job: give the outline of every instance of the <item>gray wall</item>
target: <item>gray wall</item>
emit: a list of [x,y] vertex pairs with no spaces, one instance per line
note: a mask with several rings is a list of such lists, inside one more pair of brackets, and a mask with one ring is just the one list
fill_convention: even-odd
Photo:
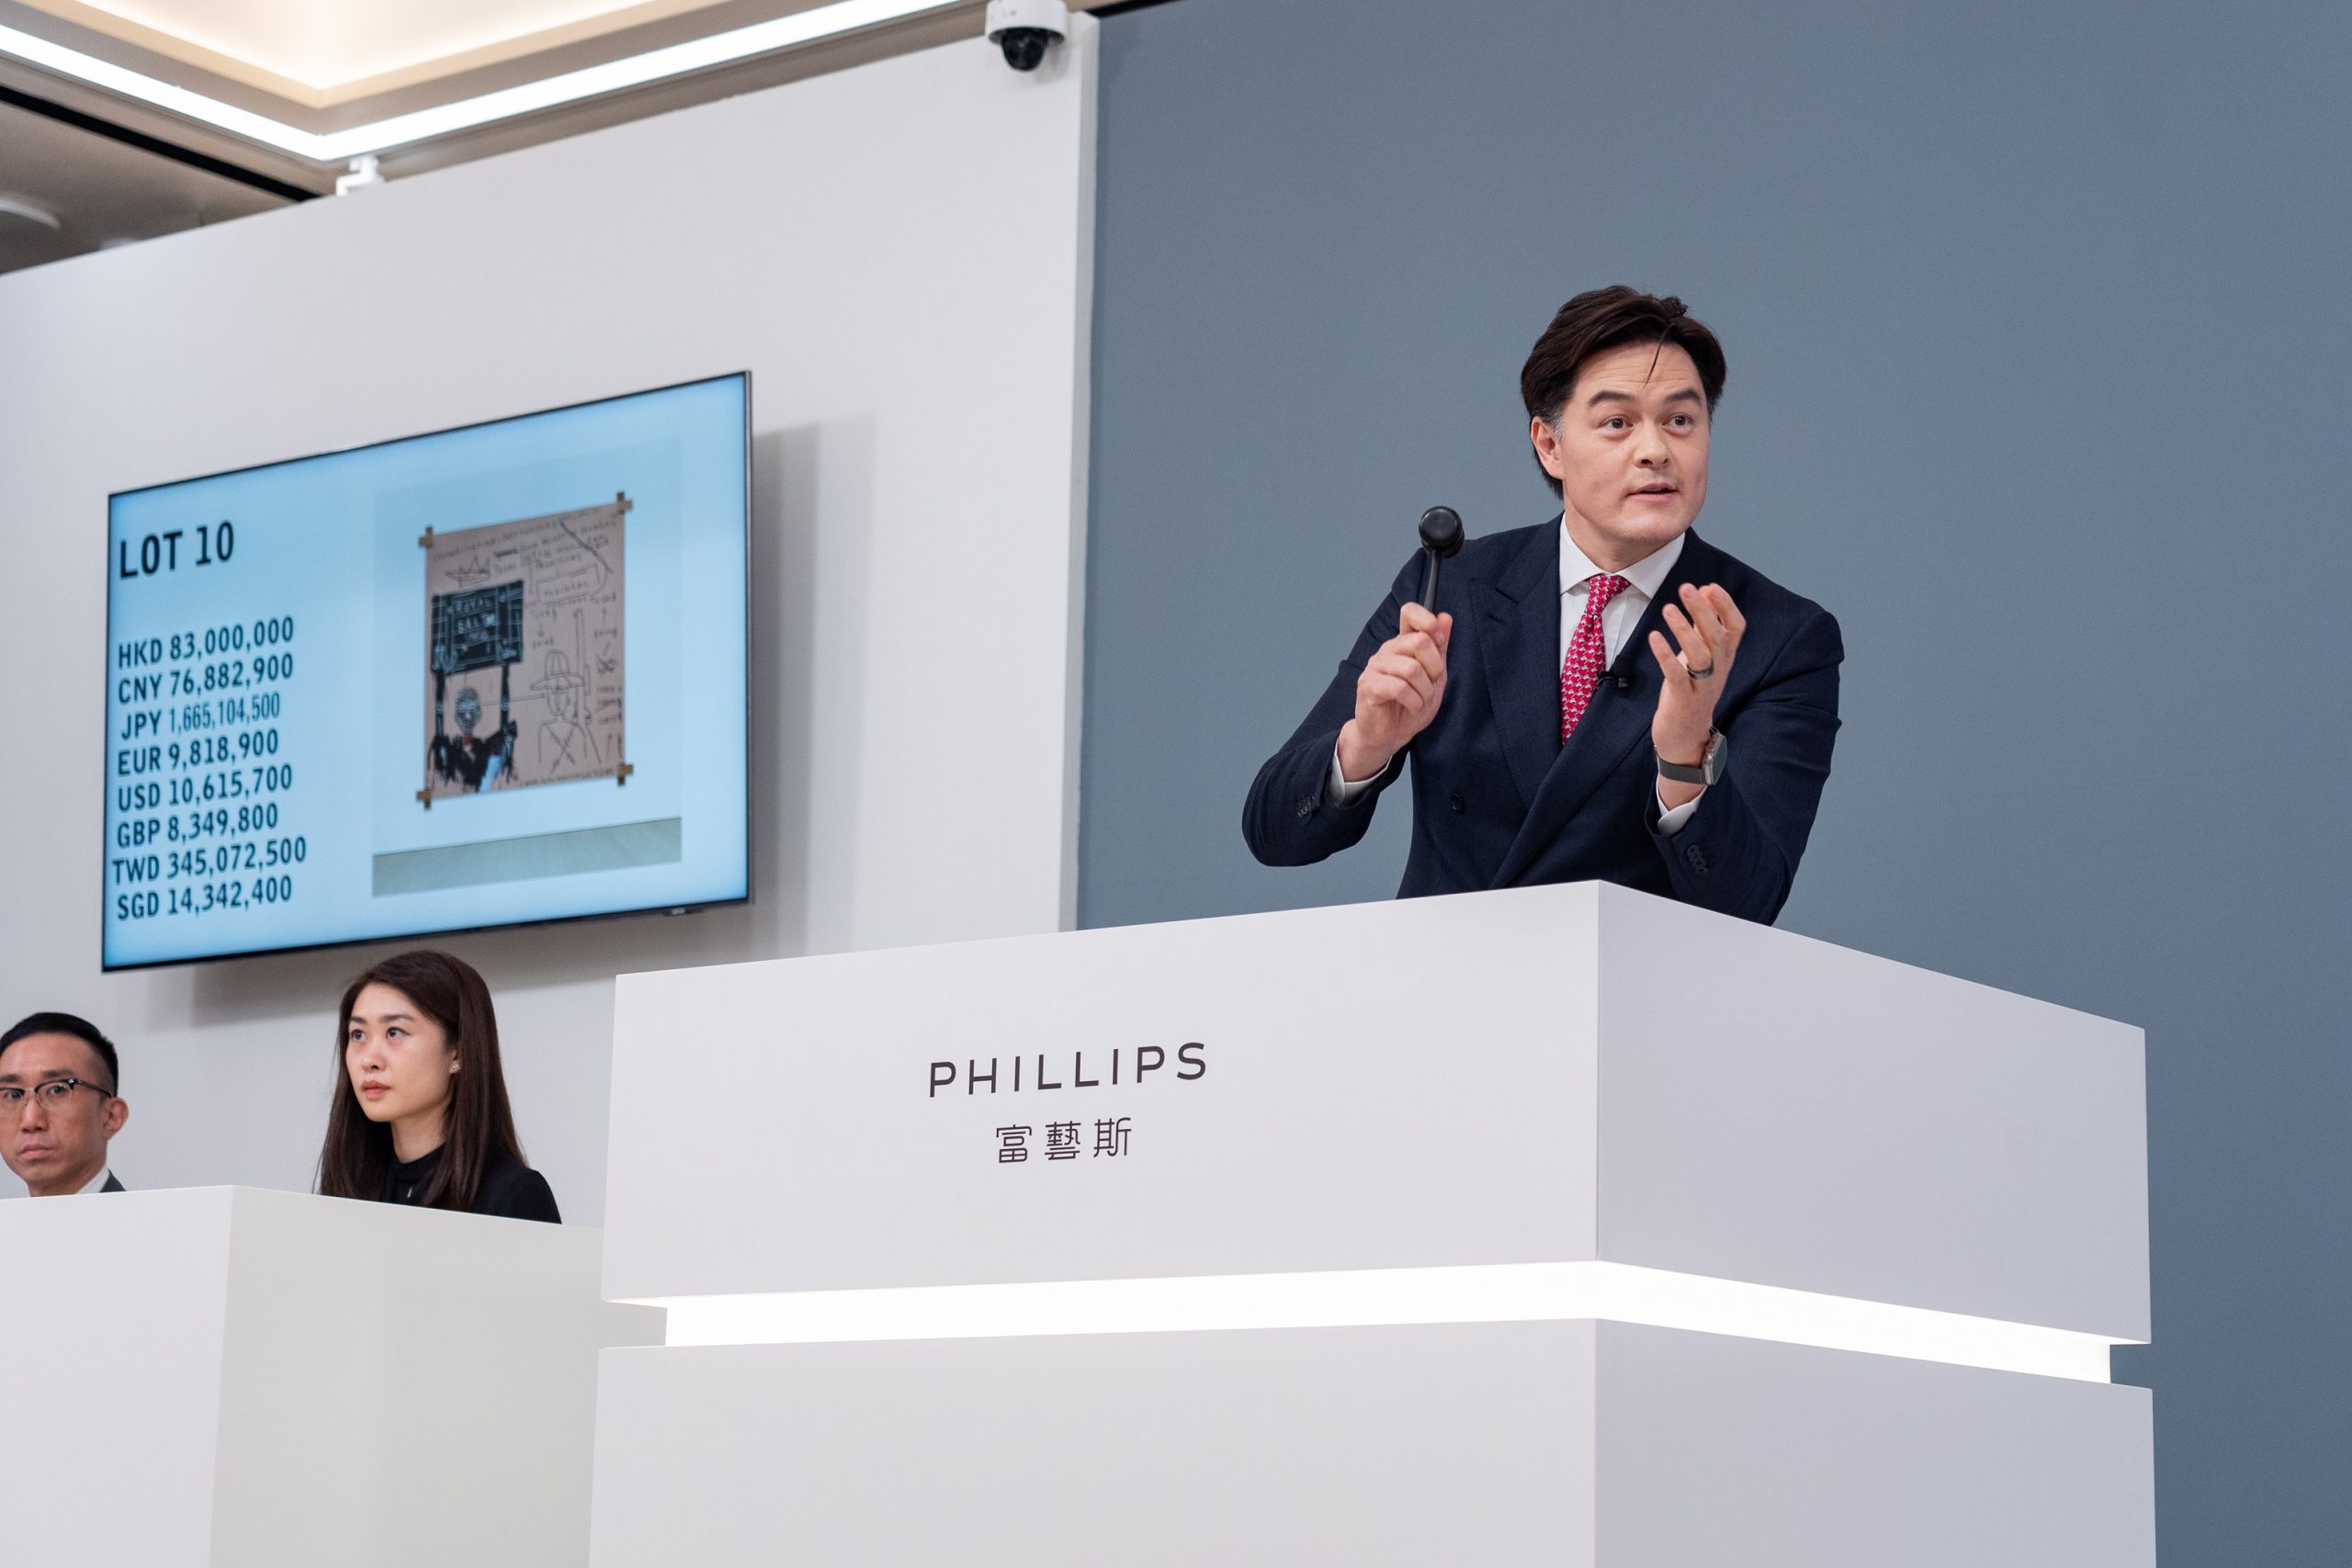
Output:
[[1320,869],[1264,871],[1241,846],[1239,804],[1253,769],[1298,719],[1407,551],[1418,512],[1444,500],[1481,533],[1539,520],[1550,507],[1525,447],[1515,373],[1547,313],[1572,291],[1610,281],[1679,292],[1725,338],[1732,365],[1702,532],[1839,614],[1849,649],[1838,763],[1785,926],[2145,1025],[2150,1047],[2156,1344],[2118,1355],[2119,1374],[2157,1389],[2161,1551],[2167,1565],[2341,1563],[2351,1551],[2352,1059],[2347,1059],[2347,509],[2346,102],[2352,7],[2139,4],[1600,7],[1538,0],[1183,0],[1105,21],[1080,918],[1096,925],[1385,897],[1402,866],[1401,795],[1366,844]]

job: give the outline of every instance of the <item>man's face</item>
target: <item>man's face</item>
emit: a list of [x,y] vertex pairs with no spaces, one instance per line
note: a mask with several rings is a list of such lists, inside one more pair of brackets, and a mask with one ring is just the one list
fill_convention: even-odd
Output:
[[1544,469],[1562,483],[1565,515],[1571,537],[1595,564],[1614,571],[1643,558],[1687,531],[1701,510],[1707,486],[1710,422],[1703,389],[1695,363],[1680,345],[1646,343],[1623,345],[1597,355],[1583,365],[1555,423],[1533,420],[1530,434]]
[[0,1055],[0,1085],[35,1091],[40,1085],[69,1077],[97,1087],[77,1089],[61,1103],[53,1106],[37,1092],[28,1092],[14,1109],[0,1101],[0,1157],[37,1197],[77,1192],[106,1168],[108,1141],[127,1120],[128,1109],[123,1100],[96,1091],[111,1087],[97,1052],[79,1038],[62,1033],[40,1033],[21,1038]]
[[470,738],[474,733],[481,716],[481,706],[479,697],[472,688],[465,687],[457,694],[454,705],[456,720],[463,735]]

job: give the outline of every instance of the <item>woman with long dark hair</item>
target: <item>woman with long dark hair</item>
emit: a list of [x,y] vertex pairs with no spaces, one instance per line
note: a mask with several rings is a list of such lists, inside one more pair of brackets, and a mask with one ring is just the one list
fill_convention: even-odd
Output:
[[494,1011],[487,985],[472,967],[451,954],[424,949],[390,957],[355,978],[343,995],[338,1034],[338,1083],[318,1173],[322,1194],[559,1224],[560,1213],[546,1179],[524,1163],[503,1076]]

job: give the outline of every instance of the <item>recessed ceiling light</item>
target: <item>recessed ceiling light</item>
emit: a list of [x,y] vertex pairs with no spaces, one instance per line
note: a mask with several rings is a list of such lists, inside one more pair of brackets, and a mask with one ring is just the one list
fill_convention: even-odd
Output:
[[0,26],[0,52],[316,163],[336,164],[440,136],[949,7],[964,0],[836,0],[833,4],[418,111],[324,134],[311,132],[8,27]]

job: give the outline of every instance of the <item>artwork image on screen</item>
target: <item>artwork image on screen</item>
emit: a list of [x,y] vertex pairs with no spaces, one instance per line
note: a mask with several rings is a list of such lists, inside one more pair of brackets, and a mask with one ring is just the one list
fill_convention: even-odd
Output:
[[103,962],[107,969],[589,916],[709,905],[748,897],[746,621],[749,380],[741,374],[113,495],[110,499]]

